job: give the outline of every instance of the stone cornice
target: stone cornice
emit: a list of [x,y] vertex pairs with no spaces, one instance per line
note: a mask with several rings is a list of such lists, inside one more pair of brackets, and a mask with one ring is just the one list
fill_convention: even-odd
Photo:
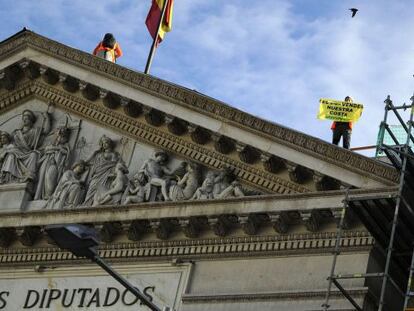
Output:
[[[44,229],[46,225],[57,224],[81,223],[94,226],[101,234],[102,240],[106,243],[111,243],[115,240],[126,240],[133,241],[158,239],[164,241],[179,237],[192,239],[214,235],[221,238],[236,236],[243,234],[256,237],[274,231],[282,236],[287,237],[293,231],[310,232],[323,238],[325,233],[320,230],[322,225],[333,228],[333,224],[338,222],[343,206],[344,193],[340,191],[333,191],[320,194],[309,194],[243,198],[222,200],[217,200],[146,203],[123,206],[109,206],[55,210],[30,210],[26,212],[4,212],[0,214],[0,246],[5,248],[13,246],[18,241],[25,246],[32,246],[45,239]],[[394,197],[397,189],[379,189],[373,192],[365,190],[353,190],[349,195],[350,199],[360,198],[368,195],[380,198],[390,199]],[[360,225],[353,219],[351,209],[346,216],[347,229],[356,228]]]
[[[336,240],[336,232],[321,232],[323,233],[291,234],[266,236],[217,238],[143,242],[100,244],[99,255],[112,262],[145,261],[169,261],[175,259],[186,261],[197,259],[236,258],[300,255],[310,255],[331,254],[334,248]],[[53,247],[20,247],[18,248],[0,249],[0,267],[11,265],[29,265],[45,263],[51,264],[55,263],[62,264],[86,261],[78,258],[72,254]],[[348,253],[361,252],[368,252],[372,246],[374,241],[367,231],[345,231],[342,238],[343,242],[342,252]]]
[[103,60],[81,51],[69,47],[29,31],[23,31],[0,43],[0,59],[4,59],[15,52],[28,47],[39,50],[54,57],[98,73],[142,91],[164,98],[175,103],[211,116],[219,120],[236,125],[244,130],[251,131],[255,134],[269,138],[276,142],[298,151],[334,164],[350,171],[367,175],[376,180],[390,185],[397,181],[399,177],[398,172],[391,167],[374,160],[338,147],[318,139],[279,125],[257,118],[218,101],[185,88],[161,80],[154,77],[130,70]]

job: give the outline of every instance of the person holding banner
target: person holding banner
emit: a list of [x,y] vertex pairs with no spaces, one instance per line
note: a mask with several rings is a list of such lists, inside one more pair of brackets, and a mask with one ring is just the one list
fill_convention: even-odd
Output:
[[[348,149],[350,148],[350,144],[352,129],[352,122],[346,122],[334,121],[331,126],[333,133],[332,143],[336,145],[338,145],[341,138],[342,136],[343,148]],[[349,96],[346,96],[344,100],[345,102],[349,103],[353,103],[353,99]]]

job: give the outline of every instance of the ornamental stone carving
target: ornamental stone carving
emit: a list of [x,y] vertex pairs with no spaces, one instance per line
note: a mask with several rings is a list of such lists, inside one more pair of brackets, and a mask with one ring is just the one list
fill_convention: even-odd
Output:
[[110,175],[108,179],[112,180],[108,187],[105,186],[105,184],[100,186],[94,196],[93,202],[93,206],[109,204],[116,204],[120,203],[123,194],[127,186],[128,182],[127,174],[128,170],[124,163],[118,162],[115,167],[112,175]]
[[37,150],[41,144],[43,136],[50,131],[50,117],[48,113],[43,113],[40,120],[36,117],[35,113],[30,110],[25,110],[22,114],[22,124],[21,128],[14,130],[11,135],[10,135],[2,131],[0,158],[1,167],[0,172],[0,183],[31,182],[36,181],[36,176],[37,164],[39,156],[39,151]]
[[61,127],[56,130],[54,134],[55,138],[52,144],[48,145],[43,149],[43,153],[39,160],[40,166],[38,170],[38,182],[34,198],[36,200],[46,200],[50,198],[53,193],[69,162],[70,148],[68,143],[70,130],[66,127]]
[[244,196],[244,194],[240,184],[234,180],[234,176],[229,169],[224,169],[217,174],[216,174],[214,179],[213,198],[219,198],[242,197]]
[[173,201],[187,200],[193,197],[195,193],[199,186],[201,175],[200,166],[194,163],[190,162],[191,163],[184,162],[185,166],[186,172],[183,177],[176,182],[172,182],[169,189],[169,198]]
[[214,174],[210,173],[211,174],[207,174],[207,175],[201,186],[196,191],[191,199],[194,200],[202,200],[213,199],[214,197],[213,191],[214,189]]
[[81,161],[74,164],[71,170],[67,170],[62,176],[52,196],[47,203],[46,208],[54,209],[71,208],[75,207],[79,205],[83,202],[86,191],[85,184],[82,177],[87,170],[87,162]]
[[149,231],[150,226],[147,220],[133,220],[127,232],[128,238],[129,239],[133,241],[137,241],[141,239],[143,235]]
[[271,221],[272,226],[277,233],[283,234],[287,233],[288,229],[288,224],[286,220],[286,216],[285,216],[282,214],[270,214],[269,217],[270,223]]
[[135,174],[126,189],[122,200],[122,203],[126,205],[136,203],[140,203],[145,201],[148,190],[147,184],[148,182],[147,176],[142,171]]
[[30,226],[24,228],[19,236],[19,241],[25,246],[33,246],[36,241],[40,238],[41,234],[41,228],[37,226]]
[[162,196],[165,201],[170,200],[167,189],[170,181],[173,177],[173,172],[167,167],[168,157],[167,153],[163,151],[158,151],[154,153],[154,158],[151,158],[145,161],[140,171],[142,171],[148,180],[149,188],[146,199],[149,201],[155,201],[156,197],[160,191]]
[[[24,207],[30,209],[59,209],[107,205],[132,204],[157,201],[172,201],[231,198],[259,194],[259,191],[244,189],[232,172],[236,168],[230,162],[228,168],[218,171],[210,170],[192,161],[182,161],[177,157],[172,158],[164,151],[155,151],[154,156],[148,157],[150,148],[136,143],[125,137],[119,136],[103,128],[98,128],[84,120],[73,118],[55,106],[53,102],[48,105],[47,112],[39,112],[43,108],[31,108],[40,105],[38,101],[27,105],[32,109],[21,110],[21,114],[9,114],[7,121],[0,125],[0,185],[12,183],[26,184],[28,196],[24,198]],[[61,75],[61,83],[67,83],[72,77]],[[166,118],[168,125],[182,120]],[[113,94],[101,90],[105,100]],[[197,153],[203,151],[190,143],[189,148],[196,148]],[[188,228],[190,236],[193,230],[191,224]],[[212,156],[212,151],[204,154],[208,157]],[[218,167],[223,164],[218,163],[211,166]],[[141,156],[141,147],[146,150]],[[128,166],[123,159],[128,159]],[[199,161],[198,156],[193,157]]]
[[92,205],[94,202],[94,198],[98,191],[103,188],[110,189],[112,181],[110,177],[113,177],[114,169],[117,163],[121,161],[121,158],[118,152],[114,151],[115,144],[110,138],[104,135],[101,138],[99,142],[100,149],[94,152],[90,158],[86,161],[90,167],[87,180],[88,188],[85,199],[83,205]]

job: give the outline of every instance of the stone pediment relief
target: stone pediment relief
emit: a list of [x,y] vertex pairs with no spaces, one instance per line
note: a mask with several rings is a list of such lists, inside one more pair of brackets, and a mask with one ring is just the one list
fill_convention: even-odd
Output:
[[261,193],[262,192],[243,185],[237,180],[230,167],[217,170],[209,169],[195,162],[182,159],[163,150],[143,144],[70,114],[56,107],[33,98],[21,106],[2,115],[3,121],[0,125],[0,186],[5,193],[14,184],[19,190],[13,190],[17,196],[22,190],[29,193],[25,197],[29,203],[23,206],[19,199],[16,207],[25,209],[36,208],[57,209],[109,205],[124,205],[145,202],[232,198]]
[[[89,140],[78,131],[71,131],[68,143],[72,158],[68,167],[72,169],[72,174],[65,175],[75,183],[79,181],[84,182],[84,174],[89,175],[91,156],[101,148],[98,143],[105,135],[110,138],[115,146],[113,150],[120,154],[119,162],[125,164],[126,168],[118,167],[120,174],[128,169],[128,179],[126,183],[130,192],[129,203],[151,196],[145,200],[170,200],[170,183],[164,187],[160,182],[158,196],[149,195],[142,182],[150,182],[138,174],[140,167],[134,167],[135,171],[130,168],[131,155],[124,154],[131,147],[123,142],[128,141],[133,144],[142,143],[153,148],[146,155],[147,160],[154,160],[155,150],[163,150],[184,162],[189,163],[193,162],[202,167],[203,173],[201,186],[212,187],[208,171],[218,174],[223,168],[228,168],[233,176],[226,182],[230,185],[235,181],[233,190],[229,190],[230,196],[236,196],[241,194],[274,193],[294,193],[331,190],[352,186],[340,180],[341,176],[335,178],[273,154],[256,148],[246,143],[207,129],[201,124],[192,123],[184,114],[181,118],[166,113],[116,93],[78,79],[30,60],[24,59],[4,68],[0,77],[2,89],[0,93],[0,112],[11,114],[7,118],[18,120],[17,114],[12,115],[9,110],[35,98],[42,101],[42,108],[30,109],[37,115],[36,122],[46,123],[44,113],[47,109],[45,102],[57,112],[64,111],[69,117],[98,125],[124,135],[104,134],[90,126],[90,133],[102,133]],[[376,174],[374,179],[386,184],[392,184],[396,176],[393,171],[383,165],[369,159],[365,160],[370,170]],[[46,134],[46,126],[36,125],[37,131],[41,131],[37,143],[52,143],[59,131],[58,119],[66,119],[62,116],[51,116],[55,124],[52,131]],[[120,203],[110,198],[91,198],[89,193],[87,204],[92,205]],[[202,193],[200,188],[198,199],[206,199],[217,198],[217,195]],[[11,128],[5,123],[5,131],[12,132],[23,125],[16,124]],[[343,152],[349,161],[353,160],[353,153]],[[165,169],[176,169],[175,164],[170,164]],[[65,171],[60,171],[57,176],[62,177]],[[172,195],[182,196],[181,192],[175,188],[179,192]],[[172,182],[179,183],[178,177]],[[43,198],[49,200],[50,194]],[[27,162],[24,167],[30,167]],[[21,182],[26,178],[19,178]],[[116,165],[110,169],[115,170]]]
[[[307,177],[299,180],[299,184],[305,185],[305,189],[299,190],[285,184],[282,179],[276,182],[282,188],[264,186],[271,192],[285,193],[332,188],[330,178],[338,178],[351,185],[364,188],[392,185],[398,180],[398,173],[390,167],[355,153],[337,147],[313,137],[265,120],[260,119],[223,103],[193,91],[117,65],[64,45],[24,29],[24,30],[3,41],[0,47],[0,59],[6,68],[0,74],[2,86],[11,91],[21,76],[21,70],[11,64],[17,60],[14,54],[20,53],[26,57],[38,59],[39,63],[32,60],[22,59],[17,65],[24,70],[24,74],[32,79],[36,79],[41,75],[49,85],[61,85],[69,92],[76,93],[80,90],[83,97],[92,101],[103,99],[104,104],[123,107],[126,114],[134,118],[145,115],[145,121],[154,126],[161,126],[166,123],[170,132],[178,136],[191,132],[191,141],[204,146],[214,140],[214,151],[227,155],[236,153],[238,159],[250,165],[264,159],[263,166],[265,170],[297,184],[297,177]],[[142,92],[168,101],[177,107],[180,112],[186,110],[200,113],[207,118],[211,118],[244,131],[246,139],[240,140],[229,134],[227,127],[218,133],[211,127],[200,124],[193,124],[181,114],[171,115],[138,102],[124,97],[123,92],[111,92],[113,82],[128,87],[127,93]],[[83,71],[81,80],[95,74],[99,81],[93,85],[70,76],[65,71],[61,72],[58,68],[64,63],[69,72]],[[296,167],[288,166],[289,173],[280,174],[280,158],[297,161]],[[319,183],[320,177],[316,176],[316,183],[308,182],[312,174],[304,174],[304,167],[322,174],[324,179]],[[291,151],[302,154],[301,158],[290,156]],[[260,144],[263,139],[270,139],[271,143]],[[343,170],[341,175],[330,164]],[[49,68],[40,63],[55,64]],[[271,147],[274,141],[278,147]],[[45,57],[51,58],[45,62]],[[285,164],[281,169],[287,169]],[[40,52],[43,57],[38,57]],[[307,161],[311,157],[311,163]]]
[[[121,132],[131,138],[139,140],[171,153],[182,155],[185,159],[192,160],[204,166],[217,170],[229,167],[240,182],[265,193],[285,193],[308,192],[313,188],[299,184],[305,182],[312,184],[312,174],[306,174],[306,180],[289,180],[290,172],[282,160],[271,155],[207,130],[201,126],[189,122],[185,120],[170,116],[114,93],[83,82],[30,61],[23,60],[13,65],[13,70],[4,70],[5,74],[1,86],[0,99],[3,103],[0,109],[5,111],[34,97],[75,114],[116,131]],[[274,173],[282,171],[285,177],[279,177]],[[5,81],[14,81],[9,86]],[[295,171],[300,166],[290,169]]]

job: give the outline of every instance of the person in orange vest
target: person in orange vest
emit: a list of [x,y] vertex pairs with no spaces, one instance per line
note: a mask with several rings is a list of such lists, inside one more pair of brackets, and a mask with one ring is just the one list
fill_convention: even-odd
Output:
[[[331,128],[333,132],[333,136],[332,141],[333,144],[338,145],[342,135],[343,148],[348,149],[350,148],[350,142],[352,130],[352,122],[344,122],[334,121],[332,124]],[[346,102],[350,102],[352,104],[353,100],[350,96],[346,96],[344,100]]]
[[99,57],[115,63],[117,58],[122,57],[123,53],[119,44],[111,33],[106,33],[103,39],[96,47],[93,52],[93,55],[95,55]]

